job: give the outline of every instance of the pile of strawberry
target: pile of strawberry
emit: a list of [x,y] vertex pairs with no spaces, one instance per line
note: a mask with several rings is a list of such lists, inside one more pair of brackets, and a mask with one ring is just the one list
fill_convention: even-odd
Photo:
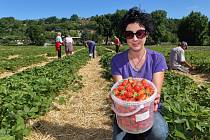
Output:
[[154,88],[146,81],[148,80],[142,79],[138,79],[128,78],[130,79],[125,79],[121,81],[117,87],[113,89],[113,94],[118,98],[125,101],[142,101],[147,99],[154,94]]

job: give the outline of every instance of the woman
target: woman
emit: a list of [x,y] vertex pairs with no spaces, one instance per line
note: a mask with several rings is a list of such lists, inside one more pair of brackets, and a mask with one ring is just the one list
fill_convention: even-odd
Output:
[[58,31],[55,41],[56,41],[56,45],[55,43],[56,47],[56,49],[58,58],[61,58],[61,46],[63,42],[61,37],[61,33],[59,32]]
[[70,35],[66,35],[68,36],[64,39],[65,50],[66,56],[69,56],[73,54],[73,46],[74,42],[71,36]]
[[113,126],[113,140],[136,140],[139,138],[144,138],[147,140],[165,140],[168,135],[168,127],[164,119],[158,110],[158,105],[160,101],[161,90],[164,78],[164,72],[167,68],[165,59],[163,55],[155,51],[145,48],[145,43],[147,38],[150,33],[152,33],[153,29],[152,19],[150,15],[145,13],[141,13],[139,9],[135,8],[131,8],[128,12],[124,17],[122,22],[123,24],[122,30],[125,34],[125,35],[129,49],[119,54],[116,54],[112,59],[112,75],[115,82],[130,77],[135,77],[144,78],[149,80],[153,82],[157,88],[158,94],[155,100],[154,107],[154,123],[152,128],[146,132],[141,134],[130,134],[123,131],[119,128],[117,124],[115,119]]

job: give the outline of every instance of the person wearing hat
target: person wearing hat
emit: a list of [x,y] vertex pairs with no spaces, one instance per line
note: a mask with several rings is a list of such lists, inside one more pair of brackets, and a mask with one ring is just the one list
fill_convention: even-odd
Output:
[[170,57],[170,69],[174,70],[178,70],[186,73],[190,72],[188,71],[193,68],[192,65],[185,60],[185,50],[189,49],[188,48],[188,46],[187,42],[183,41],[179,43],[178,46],[179,47],[176,47],[172,49],[171,48]]

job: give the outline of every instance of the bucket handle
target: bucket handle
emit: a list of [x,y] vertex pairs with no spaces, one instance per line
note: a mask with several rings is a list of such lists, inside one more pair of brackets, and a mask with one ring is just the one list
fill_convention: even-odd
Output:
[[116,113],[116,115],[124,117],[129,116],[130,116],[136,113],[145,107],[144,106],[143,104],[141,105],[135,110],[131,112],[125,113],[121,113],[116,110],[114,106],[114,104],[112,104],[112,108],[111,106],[112,110]]

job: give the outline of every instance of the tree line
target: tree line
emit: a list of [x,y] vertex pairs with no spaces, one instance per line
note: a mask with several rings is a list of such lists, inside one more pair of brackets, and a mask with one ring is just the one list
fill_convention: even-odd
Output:
[[[46,18],[34,20],[18,20],[13,17],[6,17],[0,18],[0,45],[15,45],[18,41],[22,41],[23,44],[40,45],[40,46],[47,42],[52,43],[54,40],[56,32],[62,32],[63,35],[70,35],[74,37],[81,37],[80,42],[81,43],[87,39],[91,39],[96,41],[100,44],[103,43],[108,44],[112,40],[114,35],[118,36],[122,42],[125,42],[125,39],[120,29],[121,27],[121,20],[127,11],[128,10],[117,10],[115,13],[111,14],[98,15],[87,18],[82,18],[75,14],[74,14],[69,18],[58,18],[54,16]],[[151,13],[155,27],[155,32],[148,37],[147,44],[160,44],[164,42],[171,43],[176,43],[183,40],[188,42],[189,45],[210,45],[210,21],[208,21],[208,17],[204,15],[200,12],[196,12],[192,11],[188,16],[178,19],[167,18],[167,12],[164,10],[156,10]]]

